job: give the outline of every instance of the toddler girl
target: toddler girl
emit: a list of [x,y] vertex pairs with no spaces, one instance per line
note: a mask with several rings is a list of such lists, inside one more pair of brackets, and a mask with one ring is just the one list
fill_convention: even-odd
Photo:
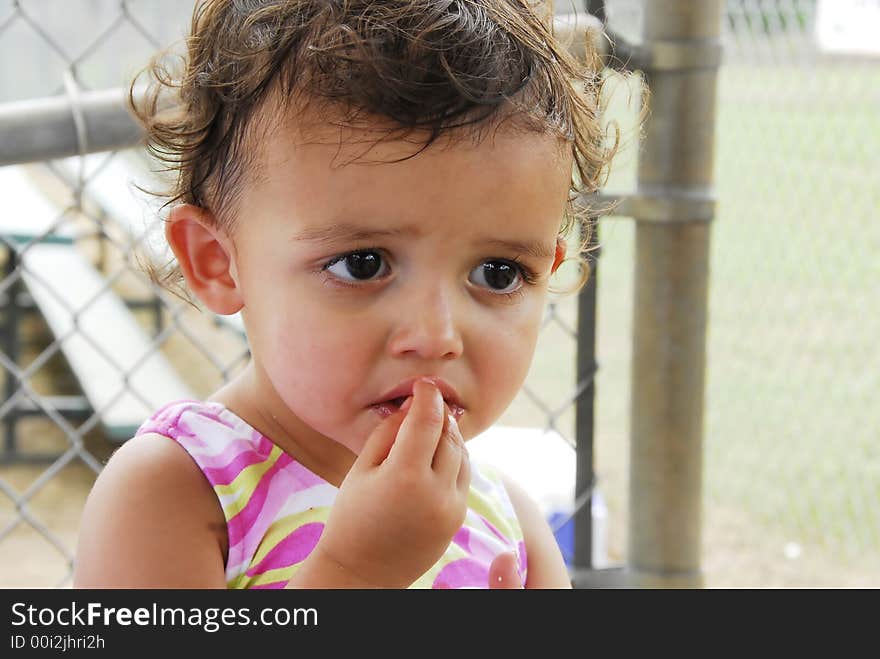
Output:
[[152,92],[134,105],[154,152],[177,173],[165,232],[188,290],[217,315],[241,311],[252,355],[247,368],[205,401],[176,401],[160,409],[113,455],[95,483],[83,517],[75,573],[76,587],[270,588],[297,587],[570,587],[570,580],[552,533],[536,505],[521,489],[487,465],[470,464],[465,442],[495,423],[521,387],[533,355],[551,275],[565,256],[564,234],[576,226],[571,195],[595,189],[606,160],[596,108],[598,68],[582,69],[553,38],[543,9],[525,0],[211,0],[197,5],[182,71],[156,60]]

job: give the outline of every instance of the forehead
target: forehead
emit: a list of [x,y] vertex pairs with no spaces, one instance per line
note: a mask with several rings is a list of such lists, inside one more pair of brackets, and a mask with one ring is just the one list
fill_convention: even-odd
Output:
[[387,121],[361,118],[356,124],[328,111],[323,114],[309,113],[278,123],[263,142],[259,176],[245,193],[246,204],[313,221],[350,221],[365,217],[416,223],[451,221],[453,217],[466,214],[476,222],[488,215],[516,214],[547,217],[559,224],[571,179],[572,154],[570,144],[555,135],[526,130],[511,120],[480,128],[481,132],[448,132],[425,147],[427,134],[396,132]]

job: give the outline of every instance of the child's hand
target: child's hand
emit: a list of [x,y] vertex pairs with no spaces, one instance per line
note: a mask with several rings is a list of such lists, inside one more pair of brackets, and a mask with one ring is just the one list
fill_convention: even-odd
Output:
[[467,452],[456,422],[449,413],[438,389],[429,381],[419,381],[414,384],[413,395],[397,412],[383,421],[372,434],[343,482],[316,550],[364,587],[407,587],[423,574],[441,557],[464,520],[470,479],[470,468]]

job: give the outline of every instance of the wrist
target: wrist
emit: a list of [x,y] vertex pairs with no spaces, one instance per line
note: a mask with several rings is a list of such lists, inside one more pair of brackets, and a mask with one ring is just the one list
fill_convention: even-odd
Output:
[[296,573],[287,584],[286,588],[341,589],[375,589],[381,587],[366,580],[339,561],[319,542],[307,558],[303,561]]

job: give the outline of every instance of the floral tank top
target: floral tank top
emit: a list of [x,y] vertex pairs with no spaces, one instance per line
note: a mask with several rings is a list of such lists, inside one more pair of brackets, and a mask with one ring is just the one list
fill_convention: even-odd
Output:
[[[335,499],[338,489],[304,467],[223,405],[215,402],[176,401],[161,408],[139,427],[137,434],[156,433],[172,439],[187,451],[211,485],[224,512],[228,535],[228,556],[225,568],[227,588],[279,589],[284,587],[316,545]],[[517,554],[520,576],[525,584],[527,564],[523,534],[504,486],[497,473],[486,465],[472,464],[472,477],[465,520],[440,560],[413,584],[412,588],[488,588],[488,570],[493,559],[501,553],[513,551]]]

